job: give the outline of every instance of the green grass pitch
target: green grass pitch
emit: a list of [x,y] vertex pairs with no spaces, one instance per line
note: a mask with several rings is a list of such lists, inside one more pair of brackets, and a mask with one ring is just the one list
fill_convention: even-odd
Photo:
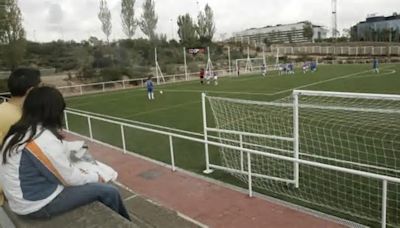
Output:
[[[316,90],[369,93],[400,94],[400,65],[381,65],[381,74],[372,74],[370,65],[321,65],[317,72],[304,74],[299,71],[294,75],[288,75],[280,76],[275,73],[271,73],[266,77],[262,77],[260,73],[237,77],[229,77],[219,78],[219,86],[209,85],[201,85],[199,81],[192,81],[159,86],[155,86],[155,101],[148,101],[145,89],[141,88],[94,94],[67,98],[67,107],[102,114],[123,119],[148,123],[198,133],[203,133],[203,128],[201,104],[201,93],[205,92],[209,95],[214,96],[229,97],[252,100],[270,101],[289,96],[293,89]],[[131,129],[125,129],[127,149],[150,158],[170,164],[169,142],[168,137]],[[174,139],[174,145],[176,165],[184,169],[201,174],[205,167],[204,150],[204,145],[179,139]],[[93,120],[92,125],[94,138],[107,143],[120,147],[122,146],[119,126],[109,124]],[[72,115],[68,116],[69,126],[72,131],[88,136],[89,132],[86,119]],[[223,172],[215,172],[210,176],[238,185],[244,185]],[[214,163],[219,164],[218,149],[211,147],[210,160]],[[209,126],[213,126],[213,122],[210,109],[208,109],[208,116]],[[395,215],[395,220],[400,224],[400,217]],[[376,225],[367,221],[360,220],[359,222]],[[267,194],[279,197],[271,192]],[[162,89],[163,93],[159,93]]]

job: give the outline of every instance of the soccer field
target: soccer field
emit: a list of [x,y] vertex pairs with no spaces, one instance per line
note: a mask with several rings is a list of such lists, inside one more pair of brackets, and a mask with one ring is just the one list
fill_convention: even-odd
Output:
[[[140,88],[67,98],[68,108],[101,114],[126,122],[137,121],[202,134],[203,128],[201,102],[201,93],[205,92],[211,96],[234,98],[262,101],[271,101],[287,97],[291,94],[293,89],[335,91],[369,93],[400,94],[400,65],[382,65],[380,74],[371,73],[371,65],[329,65],[320,67],[317,72],[304,74],[297,71],[295,75],[278,76],[275,72],[266,77],[257,74],[245,76],[219,78],[219,86],[209,85],[202,85],[197,81],[184,82],[160,86],[156,86],[155,101],[147,100],[146,90]],[[169,142],[167,137],[138,130],[126,129],[126,145],[128,150],[170,164]],[[174,139],[176,166],[201,174],[205,167],[204,150],[204,145],[179,139]],[[122,146],[119,126],[92,120],[93,138],[120,147]],[[89,132],[86,118],[68,115],[69,127],[72,131],[88,136]],[[214,172],[211,176],[235,184],[242,185],[244,184],[222,172]],[[210,160],[215,164],[219,164],[221,159],[218,148],[211,147]],[[348,215],[332,212],[338,215],[373,226],[377,225],[376,221],[370,221],[364,218],[359,219],[353,218]],[[388,210],[389,224],[400,225],[400,216]],[[284,196],[260,189],[261,192],[281,198],[286,199]],[[212,111],[208,111],[208,125],[213,127]],[[373,212],[366,211],[362,216],[380,217]],[[324,208],[305,204],[312,207],[326,211]],[[326,189],[315,189],[315,194]],[[162,95],[157,91],[163,90]],[[296,202],[294,198],[288,200]],[[372,201],[380,199],[368,199]],[[344,202],[343,207],[347,207]]]

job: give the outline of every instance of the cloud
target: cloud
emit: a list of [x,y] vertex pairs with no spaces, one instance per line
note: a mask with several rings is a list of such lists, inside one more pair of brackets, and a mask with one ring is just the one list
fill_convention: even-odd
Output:
[[47,14],[47,19],[46,19],[49,24],[61,24],[63,19],[63,11],[61,7],[58,3],[50,3],[48,7]]
[[[157,33],[167,34],[168,37],[177,37],[177,31],[176,18],[180,15],[187,13],[196,18],[199,11],[208,3],[214,11],[217,30],[217,38],[222,34],[230,35],[235,32],[254,27],[290,23],[307,20],[320,25],[330,28],[331,24],[331,0],[249,0],[245,1],[241,0],[155,0],[158,17]],[[44,1],[32,0],[20,0],[19,4],[24,17],[24,26],[27,31],[28,39],[34,39],[34,35],[38,41],[48,41],[61,38],[79,40],[86,39],[90,36],[95,36],[101,39],[106,39],[100,28],[100,22],[97,16],[99,4],[99,0],[48,0]],[[343,28],[348,28],[360,21],[365,20],[367,14],[374,13],[381,15],[391,15],[394,10],[400,9],[400,0],[347,0],[338,2],[338,24],[340,32]],[[107,0],[112,16],[112,39],[124,38],[125,36],[122,30],[120,14],[120,8],[121,0]],[[136,0],[135,8],[136,18],[140,18],[144,0]],[[135,37],[140,37],[144,35],[137,27]]]

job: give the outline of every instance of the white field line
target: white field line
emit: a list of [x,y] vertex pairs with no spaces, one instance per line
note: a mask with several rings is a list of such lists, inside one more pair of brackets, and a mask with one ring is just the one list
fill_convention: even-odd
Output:
[[246,92],[242,92],[224,91],[217,91],[199,90],[179,90],[167,89],[163,91],[169,92],[184,93],[208,93],[231,94],[237,94],[254,95],[270,95],[266,93],[260,93]]
[[376,77],[380,77],[390,75],[396,74],[395,73],[398,71],[394,70],[390,70],[390,71],[383,73],[376,74],[376,73],[364,75],[359,76],[355,77],[351,77],[354,78],[365,78]]
[[81,100],[82,98],[83,95],[84,97],[85,98],[97,97],[102,96],[109,96],[111,92],[112,93],[119,94],[117,95],[128,93],[132,93],[132,90],[136,90],[138,88],[126,88],[128,89],[114,90],[110,91],[106,91],[103,93],[95,93],[79,95],[71,97],[68,97],[68,100]]
[[[368,72],[372,72],[370,70],[349,74],[333,78],[312,83],[303,85],[298,87],[287,89],[272,93],[264,93],[250,92],[242,91],[244,92],[226,91],[219,91],[197,90],[189,90],[169,89],[167,88],[163,90],[169,92],[182,93],[201,93],[203,92],[213,94],[211,93],[218,94],[233,94],[254,95],[273,96],[292,91],[294,89],[300,89],[305,88],[310,86],[324,83],[341,79],[348,78],[362,74]],[[259,77],[253,76],[248,76],[251,77],[241,80],[235,80],[238,81],[245,81],[250,80],[259,79]],[[93,102],[84,102],[80,104],[74,105],[74,107],[83,107]],[[378,76],[387,75],[397,73],[393,70],[390,72],[377,75]],[[103,99],[108,102],[119,100],[121,98],[113,98],[111,99]],[[190,80],[189,82],[185,82],[179,83],[176,84],[194,84]],[[100,96],[104,95],[105,96],[110,94],[95,94],[89,96]],[[374,77],[371,75],[366,76],[355,77],[357,78],[368,77]],[[131,94],[129,97],[142,95],[140,94]],[[131,90],[121,93],[132,93],[132,91]],[[146,89],[140,88],[136,90],[144,91]],[[282,77],[277,75],[270,75],[275,77]],[[158,89],[161,90],[162,88]],[[73,99],[68,100],[74,100]]]
[[[350,78],[354,76],[356,76],[361,75],[365,73],[372,72],[372,70],[365,70],[367,71],[363,71],[356,73],[354,73],[337,77],[325,80],[312,83],[304,85],[290,89],[270,94],[271,95],[277,95],[283,93],[289,92],[293,90],[303,89],[308,87],[311,86],[321,84],[328,82],[329,82],[341,79]],[[386,68],[382,68],[381,68],[382,70]],[[389,67],[385,67],[387,68]]]
[[[307,84],[292,88],[287,89],[272,93],[261,93],[247,92],[221,91],[196,90],[181,90],[165,89],[166,92],[175,92],[180,93],[178,92],[187,93],[192,93],[203,92],[213,94],[211,93],[218,94],[235,94],[254,95],[258,95],[271,96],[278,95],[284,93],[290,92],[295,89],[303,89],[308,87],[311,86],[342,79],[348,78],[369,72],[371,72],[371,70],[368,70],[359,72],[356,73],[348,74],[328,79],[315,82]],[[394,69],[393,71],[389,73],[392,74],[397,73]],[[258,79],[258,77],[256,78],[251,78],[252,80],[254,79]],[[385,74],[381,74],[379,75],[383,75]],[[370,77],[369,74],[368,77]],[[251,79],[246,79],[249,80]]]
[[180,107],[192,104],[201,103],[201,101],[196,101],[192,102],[188,102],[175,105],[163,108],[154,109],[152,110],[143,112],[135,113],[131,115],[126,116],[122,116],[122,118],[127,118],[139,116],[151,113],[164,111],[172,109],[179,107]]
[[[123,99],[129,99],[136,96],[143,96],[143,99],[147,99],[147,94],[139,94],[137,93],[133,94],[129,94],[123,96],[123,97],[118,96],[120,95],[119,93],[117,98],[111,98],[107,99],[105,98],[95,102],[91,101],[87,101],[79,103],[74,103],[72,106],[75,108],[84,107],[91,104],[96,103],[96,104],[101,103],[107,103],[115,101],[119,101]],[[131,91],[130,91],[131,93],[133,92]],[[122,93],[123,94],[126,92]],[[102,93],[101,95],[103,95]],[[106,95],[105,93],[104,95]]]
[[[304,85],[291,89],[284,90],[273,93],[261,93],[241,92],[215,91],[189,90],[164,90],[170,92],[184,92],[191,93],[196,92],[201,92],[234,94],[258,95],[264,95],[271,96],[292,91],[294,89],[299,89],[314,85],[328,82],[341,79],[348,78],[362,74],[368,72],[372,72],[370,70],[349,74],[333,78]],[[101,114],[74,109],[68,108],[75,111],[76,111],[108,118],[112,118],[117,120],[121,120],[127,122],[136,123],[140,122],[127,119],[126,118],[134,117],[151,113],[159,112],[163,111],[192,104],[200,103],[200,101],[196,101],[194,102],[189,102],[176,105],[164,108],[161,108],[149,111],[136,113],[135,114],[119,117],[110,116]],[[168,130],[177,131],[181,131],[186,133],[199,135],[201,134],[178,129],[171,128],[155,125],[151,126],[159,128],[164,128]],[[78,105],[73,107],[78,107],[85,106],[86,103],[78,104]],[[397,73],[393,69],[392,72],[388,72],[391,74]],[[114,98],[107,101],[119,100],[119,99]],[[150,126],[151,124],[146,123],[144,124]],[[92,102],[87,102],[88,105]],[[105,93],[100,95],[106,95]],[[128,93],[127,91],[123,93]],[[133,95],[136,96],[137,94]],[[372,76],[367,76],[370,77]],[[138,89],[141,90],[143,89]]]
[[[368,72],[372,72],[370,70],[349,74],[329,79],[308,84],[304,85],[291,89],[284,90],[273,93],[262,93],[240,92],[217,91],[214,92],[212,91],[192,90],[164,90],[171,92],[186,92],[190,93],[195,92],[224,93],[231,94],[236,94],[259,95],[263,95],[272,96],[291,91],[295,89],[305,88],[309,86],[328,82],[340,79],[347,78]],[[81,112],[85,112],[88,114],[95,114],[103,117],[116,119],[128,122],[132,122],[136,123],[138,122],[127,119],[128,118],[138,116],[151,113],[164,111],[178,107],[184,106],[186,105],[199,103],[199,101],[194,102],[190,102],[164,108],[157,109],[149,111],[137,113],[135,114],[124,116],[122,118],[111,116],[104,115],[96,113],[79,110],[75,109],[77,111]],[[80,107],[85,105],[87,103],[83,103],[73,107]],[[175,129],[171,128],[170,130],[176,131],[177,130],[182,131],[179,129]],[[114,98],[108,100],[120,100]],[[393,70],[393,74],[397,71]],[[154,125],[153,126],[159,127],[161,126]],[[92,102],[87,102],[88,105]],[[105,93],[100,95],[106,95]],[[123,93],[128,93],[127,91]]]

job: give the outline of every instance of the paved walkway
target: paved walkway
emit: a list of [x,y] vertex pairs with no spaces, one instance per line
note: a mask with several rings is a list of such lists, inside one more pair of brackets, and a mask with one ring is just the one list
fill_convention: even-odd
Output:
[[[329,228],[344,227],[344,226],[279,204],[255,197],[251,198],[241,192],[226,187],[189,174],[185,172],[173,172],[168,168],[132,155],[126,155],[117,150],[110,147],[95,143],[88,143],[91,153],[99,160],[113,167],[119,174],[118,181],[137,193],[146,197],[168,208],[179,212],[209,227],[228,227],[233,228],[246,227],[250,227],[254,228],[258,227],[301,228],[321,228],[319,227]],[[83,140],[77,136],[69,135],[67,139],[74,140]]]

